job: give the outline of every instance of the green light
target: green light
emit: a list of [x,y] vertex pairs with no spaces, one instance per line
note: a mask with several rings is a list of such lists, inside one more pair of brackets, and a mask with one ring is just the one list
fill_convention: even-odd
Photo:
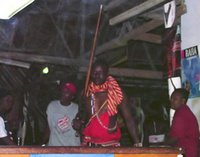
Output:
[[47,67],[43,68],[42,73],[44,74],[48,74],[49,73],[49,69],[50,68]]

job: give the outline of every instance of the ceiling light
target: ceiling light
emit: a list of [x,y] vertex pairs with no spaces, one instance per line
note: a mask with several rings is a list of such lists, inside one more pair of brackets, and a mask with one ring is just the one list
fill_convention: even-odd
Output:
[[9,19],[17,13],[33,2],[35,0],[0,0],[0,19]]
[[49,72],[49,68],[48,67],[44,67],[42,70],[43,75],[44,74],[48,74]]

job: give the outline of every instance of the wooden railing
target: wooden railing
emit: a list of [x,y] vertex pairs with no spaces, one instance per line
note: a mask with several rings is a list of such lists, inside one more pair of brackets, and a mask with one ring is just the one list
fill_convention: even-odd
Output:
[[177,148],[138,148],[128,147],[124,148],[120,147],[116,148],[117,147],[94,148],[82,147],[41,147],[23,146],[15,147],[9,146],[11,147],[5,146],[1,146],[0,149],[0,157],[8,157],[12,156],[15,157],[19,156],[23,154],[29,156],[29,154],[114,154],[115,157],[141,157],[145,156],[150,157],[177,157],[178,154],[183,154],[182,150],[181,150]]

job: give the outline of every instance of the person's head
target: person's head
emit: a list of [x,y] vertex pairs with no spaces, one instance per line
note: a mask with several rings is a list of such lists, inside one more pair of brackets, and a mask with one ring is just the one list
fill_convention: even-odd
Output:
[[91,80],[92,80],[94,84],[99,85],[103,84],[106,81],[108,74],[109,67],[106,61],[102,60],[98,59],[100,60],[96,60],[94,63],[92,67],[91,76]]
[[77,92],[77,88],[76,87],[73,83],[69,82],[65,83],[62,83],[60,87],[61,87],[60,90],[61,94],[60,98],[61,104],[65,105],[69,105],[70,104],[72,100],[75,96]]
[[171,108],[175,110],[177,110],[180,106],[185,105],[188,99],[189,93],[186,89],[182,88],[177,88],[179,89],[175,89],[171,96]]
[[7,90],[3,88],[0,88],[0,112],[5,113],[9,112],[12,108],[14,103],[13,98],[11,95],[11,93]]

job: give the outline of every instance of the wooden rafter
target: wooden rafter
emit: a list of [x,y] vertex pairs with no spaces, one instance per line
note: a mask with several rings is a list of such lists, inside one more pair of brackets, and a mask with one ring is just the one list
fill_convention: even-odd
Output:
[[[112,49],[121,47],[126,45],[129,40],[138,40],[140,36],[144,34],[146,32],[148,32],[157,27],[163,24],[163,21],[159,20],[152,20],[150,21],[146,23],[145,23],[139,27],[134,29],[130,32],[126,33],[125,35],[120,38],[115,38],[102,45],[98,47],[97,47],[96,51],[96,55],[98,55],[104,52]],[[89,54],[89,52],[85,53],[84,55],[87,57]]]
[[[111,75],[118,76],[128,77],[137,78],[153,79],[163,79],[163,72],[157,71],[143,70],[135,69],[119,68],[110,68],[109,72]],[[85,73],[87,69],[86,67],[81,67],[79,70],[79,72],[81,72]]]
[[167,2],[169,0],[149,0],[141,4],[126,11],[110,19],[109,22],[110,25],[114,25],[121,22],[126,20],[130,18],[140,14],[146,11],[147,10],[159,5]]
[[[41,56],[39,55],[30,55],[17,53],[1,52],[0,53],[0,57],[1,57],[18,60],[29,62],[48,63],[59,65],[67,65],[76,64],[79,62],[78,60],[70,59],[59,57]],[[118,76],[133,77],[139,78],[158,79],[162,79],[163,74],[161,73],[163,72],[151,71],[147,70],[131,69],[125,69],[115,68],[111,68],[110,70],[110,74]],[[81,66],[79,70],[79,72],[86,72],[87,68],[88,67],[83,67]],[[82,63],[79,64],[86,65],[88,64]]]
[[[115,38],[102,45],[98,46],[96,49],[96,55],[100,54],[109,50],[121,47],[126,45],[127,41],[132,40],[138,40],[147,41],[153,43],[157,43],[155,44],[161,43],[161,37],[158,35],[147,33],[148,32],[164,24],[164,20],[157,19],[153,19],[150,21],[145,23],[129,32],[119,38]],[[183,5],[181,5],[177,8],[177,12],[176,14],[177,18],[179,17],[186,12],[186,7],[183,3]],[[89,52],[88,52],[83,55],[86,57],[89,55]],[[82,55],[81,57],[83,57]]]
[[17,66],[17,67],[28,68],[26,69],[30,68],[30,64],[26,62],[18,61],[10,59],[4,58],[0,58],[0,63],[8,65]]
[[[86,61],[85,63],[82,59],[81,61],[77,59],[70,59],[61,57],[49,56],[36,55],[32,54],[28,54],[13,52],[0,52],[0,58],[3,58],[1,63],[3,63],[3,59],[16,60],[20,61],[29,62],[43,63],[47,63],[59,65],[65,65],[69,66],[73,65],[78,66],[79,64],[83,64],[84,65],[88,63]],[[6,61],[8,60],[4,60]]]

